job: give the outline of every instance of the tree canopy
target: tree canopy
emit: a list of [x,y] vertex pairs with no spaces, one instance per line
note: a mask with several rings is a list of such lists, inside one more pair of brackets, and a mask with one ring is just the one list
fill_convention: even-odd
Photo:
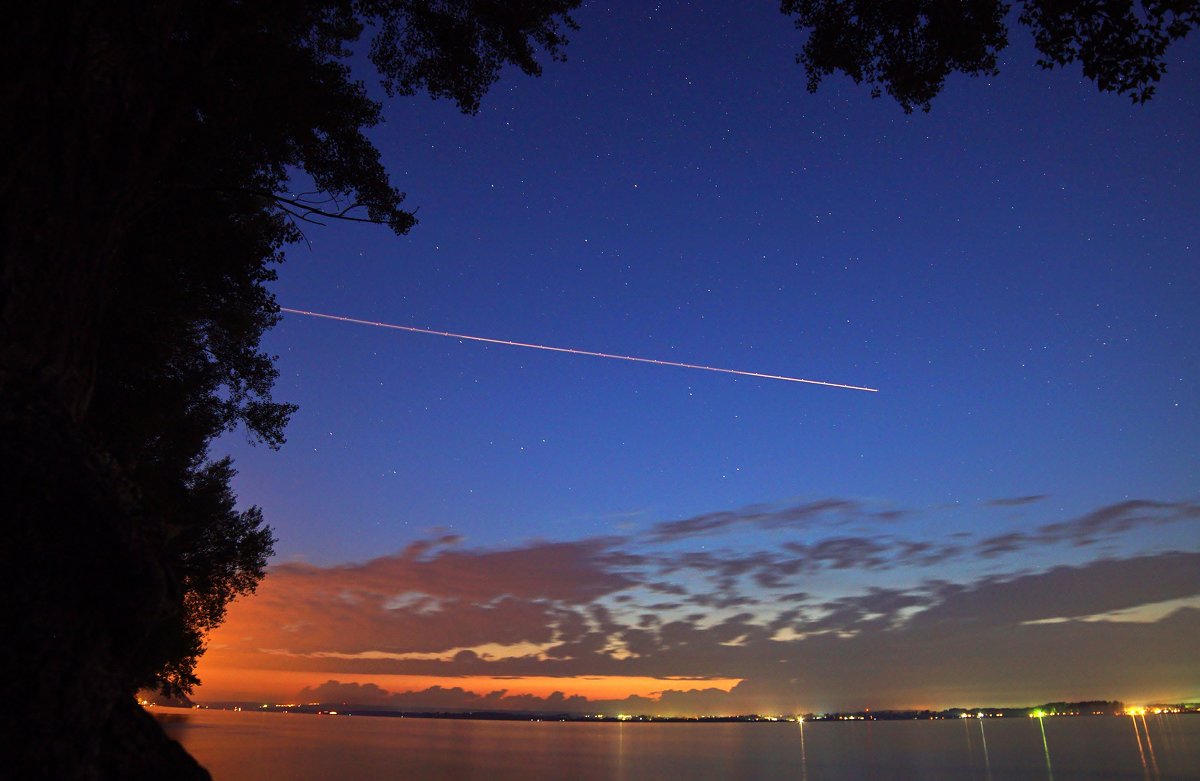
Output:
[[[570,2],[551,0],[518,8],[477,0],[432,3],[371,1],[358,3],[263,3],[193,4],[188,15],[174,19],[170,72],[152,75],[183,88],[170,96],[173,140],[164,153],[153,196],[147,199],[123,244],[112,282],[112,301],[102,324],[93,399],[84,418],[142,491],[144,506],[164,523],[166,555],[180,598],[146,643],[145,673],[168,694],[190,692],[205,632],[219,624],[232,597],[252,590],[262,576],[274,540],[257,507],[239,512],[230,484],[234,471],[229,459],[210,461],[207,446],[217,435],[241,425],[253,439],[278,448],[293,406],[270,398],[276,371],[271,357],[259,351],[260,336],[277,321],[277,306],[266,288],[283,246],[299,237],[298,225],[331,217],[368,220],[404,234],[415,222],[363,131],[378,122],[380,107],[352,77],[343,59],[368,24],[375,33],[369,54],[390,94],[429,93],[454,100],[464,111],[473,112],[503,66],[512,62],[531,75],[539,72],[535,44],[560,57]],[[288,194],[289,175],[298,169],[320,192],[307,197]]]
[[[886,91],[909,113],[915,106],[927,111],[950,74],[996,75],[998,55],[1008,44],[1008,19],[1013,5],[997,0],[782,0],[781,7],[808,36],[797,60],[807,71],[809,91],[815,91],[824,77],[840,71],[858,83],[868,82],[875,97]],[[1149,100],[1166,69],[1164,58],[1169,44],[1183,37],[1200,22],[1200,1],[1186,0],[1019,0],[1018,23],[1031,28],[1041,68],[1053,68],[1079,62],[1086,77],[1096,82],[1099,89],[1125,95],[1138,104]]]
[[[131,707],[133,691],[150,684],[175,694],[191,689],[205,632],[220,622],[231,599],[256,587],[274,542],[258,508],[239,510],[231,486],[233,465],[208,453],[214,438],[239,426],[267,447],[279,447],[292,406],[272,399],[273,359],[259,348],[261,336],[279,317],[268,287],[284,246],[300,238],[300,225],[329,218],[365,220],[404,233],[415,223],[365,132],[380,121],[380,108],[346,64],[363,34],[371,34],[369,57],[390,95],[430,92],[472,112],[505,66],[539,74],[539,58],[561,58],[577,0],[287,0],[146,3],[52,1],[12,8],[0,34],[0,56],[8,76],[0,87],[0,124],[11,158],[0,172],[0,469],[7,475],[0,493],[12,537],[2,556],[4,625],[24,628],[21,641],[5,644],[5,669],[38,671],[14,682],[13,696],[31,708],[5,735],[26,737],[9,759],[27,777],[65,778],[103,775],[147,775],[151,756],[175,763],[163,778],[201,772],[178,762],[179,748],[138,749],[130,736],[162,736]],[[298,171],[318,193],[296,195],[289,186]]]

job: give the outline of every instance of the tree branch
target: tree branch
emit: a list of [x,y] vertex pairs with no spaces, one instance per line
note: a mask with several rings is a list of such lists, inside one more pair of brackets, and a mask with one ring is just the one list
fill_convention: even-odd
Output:
[[[312,219],[313,215],[325,218],[379,225],[386,225],[387,221],[363,217],[349,216],[349,212],[360,207],[366,207],[360,202],[356,202],[337,212],[331,211],[317,207],[317,202],[300,199],[288,198],[282,195],[268,191],[246,190],[237,190],[243,193],[257,196],[270,201],[283,211],[303,221],[320,225],[325,225],[320,220]],[[327,200],[319,203],[337,202],[331,195]],[[293,211],[289,206],[299,211]]]

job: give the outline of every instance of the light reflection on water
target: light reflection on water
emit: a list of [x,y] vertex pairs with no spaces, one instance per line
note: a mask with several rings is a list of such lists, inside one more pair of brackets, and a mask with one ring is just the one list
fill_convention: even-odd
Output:
[[977,719],[979,727],[983,752],[983,756],[985,769],[985,781],[992,781],[991,768],[986,738],[986,734],[984,728],[984,718]]
[[801,758],[802,781],[807,781],[807,755],[804,734],[804,720],[799,720],[800,736]]
[[804,781],[855,779],[953,781],[1106,781],[1180,781],[1200,778],[1200,716],[1172,715],[1133,717],[1134,735],[1123,717],[1061,717],[1038,719],[969,719],[961,727],[952,721],[752,723],[747,724],[506,722],[322,716],[295,714],[212,711],[177,711],[155,708],[156,716],[173,715],[163,726],[212,771],[216,781],[247,781],[267,778],[360,781],[377,779],[522,781],[692,779],[784,779]]
[[1048,781],[1053,781],[1053,771],[1048,742],[1046,736],[1044,721],[1044,716],[1039,716],[1036,718],[1041,735],[1043,751],[1045,756],[1046,770]]
[[1146,780],[1149,781],[1150,777],[1149,771],[1142,745],[1141,737],[1138,728],[1136,716],[1131,714],[1130,717],[1134,731],[1134,734],[1137,745],[1139,757],[1143,768],[1143,773]]
[[1146,722],[1146,718],[1144,712],[1140,716],[1145,734],[1147,749],[1151,762],[1151,769],[1156,780],[1159,775],[1158,767],[1156,758],[1148,727]]
[[617,769],[616,778],[620,781],[625,781],[626,777],[624,766],[624,730],[625,724],[620,721],[617,725]]

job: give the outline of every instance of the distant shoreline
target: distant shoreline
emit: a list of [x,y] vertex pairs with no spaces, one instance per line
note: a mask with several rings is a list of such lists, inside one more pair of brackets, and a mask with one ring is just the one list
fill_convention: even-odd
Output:
[[[311,715],[502,721],[545,721],[599,723],[611,722],[666,723],[744,723],[893,721],[1016,718],[1086,717],[1104,716],[1143,717],[1147,715],[1200,713],[1200,702],[1127,706],[1119,701],[1097,700],[1074,702],[1054,702],[1025,707],[990,707],[906,710],[857,711],[776,715],[749,714],[714,716],[641,715],[629,714],[589,714],[521,711],[407,711],[391,710],[363,704],[332,703],[281,704],[226,701],[191,705],[192,709],[305,714]],[[147,708],[179,708],[175,705],[143,702]]]

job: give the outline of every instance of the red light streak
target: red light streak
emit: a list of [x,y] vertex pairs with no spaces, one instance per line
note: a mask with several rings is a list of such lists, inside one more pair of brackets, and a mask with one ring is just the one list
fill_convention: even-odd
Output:
[[869,392],[879,392],[876,388],[763,373],[641,357],[613,354],[574,348],[561,347],[462,334],[452,332],[386,323],[284,307],[280,307],[281,311],[293,314],[402,331],[506,346],[517,347],[577,355],[667,366],[782,381]]

